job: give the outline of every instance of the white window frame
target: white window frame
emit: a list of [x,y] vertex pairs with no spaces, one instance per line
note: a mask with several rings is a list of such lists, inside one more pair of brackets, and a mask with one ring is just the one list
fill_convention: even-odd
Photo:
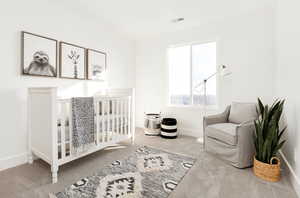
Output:
[[[193,80],[194,79],[190,78],[190,90],[191,100],[191,104],[189,105],[171,104],[170,98],[171,98],[170,87],[169,70],[170,72],[169,57],[168,49],[178,47],[190,45],[190,50],[191,60],[192,60],[192,46],[197,45],[198,45],[215,42],[216,44],[216,71],[218,71],[219,59],[218,60],[219,48],[219,43],[218,39],[213,39],[211,40],[201,41],[177,44],[178,45],[171,45],[167,47],[166,51],[166,55],[167,75],[167,105],[168,107],[183,108],[195,108],[204,109],[204,105],[202,104],[193,104],[193,93],[192,86]],[[220,80],[219,75],[216,75],[216,104],[214,105],[206,105],[205,109],[208,110],[217,110],[219,105],[219,84]],[[193,69],[192,65],[192,61],[191,61],[190,62],[190,70],[191,74],[190,75],[192,76]]]

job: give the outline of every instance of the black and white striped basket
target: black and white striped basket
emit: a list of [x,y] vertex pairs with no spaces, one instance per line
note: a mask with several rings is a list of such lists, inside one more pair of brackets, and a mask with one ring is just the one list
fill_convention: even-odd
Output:
[[168,138],[177,138],[177,120],[174,118],[163,118],[162,122],[161,123],[161,137]]

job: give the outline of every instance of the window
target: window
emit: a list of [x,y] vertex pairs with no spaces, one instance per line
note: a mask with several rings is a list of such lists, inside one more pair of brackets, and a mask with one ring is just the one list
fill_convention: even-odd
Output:
[[[202,105],[205,103],[204,90],[204,86],[203,81],[212,75],[216,73],[216,45],[215,41],[210,43],[200,44],[187,45],[176,47],[168,48],[169,79],[169,103],[172,105]],[[206,105],[216,105],[216,77],[215,75],[207,81],[206,88]]]

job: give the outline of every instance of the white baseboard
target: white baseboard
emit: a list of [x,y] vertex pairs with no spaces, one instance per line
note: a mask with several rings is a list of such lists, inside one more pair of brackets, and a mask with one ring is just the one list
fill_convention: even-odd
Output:
[[299,198],[300,196],[300,180],[298,176],[296,174],[290,163],[288,161],[283,152],[280,150],[279,152],[282,157],[282,158],[284,161],[284,162],[288,168],[289,172],[288,174],[290,181],[294,188],[294,189],[296,192]]
[[[179,126],[178,130],[178,134],[180,135],[184,135],[193,137],[200,138],[202,137],[202,129],[190,128],[180,128]],[[138,129],[142,129],[142,130],[144,129],[143,126],[137,126]]]
[[23,153],[21,154],[20,154],[4,158],[0,159],[0,171],[17,166],[28,162],[28,157],[27,153]]

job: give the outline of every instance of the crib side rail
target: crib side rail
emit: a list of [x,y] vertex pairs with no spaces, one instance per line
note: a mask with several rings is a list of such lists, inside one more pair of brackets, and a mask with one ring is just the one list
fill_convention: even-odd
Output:
[[[132,121],[133,117],[132,104],[132,96],[106,97],[99,97],[95,96],[94,99],[94,111],[95,115],[94,119],[95,123],[95,147],[101,148],[118,142],[129,138],[133,136],[133,128]],[[60,164],[70,160],[73,156],[72,155],[73,151],[72,138],[72,107],[70,99],[59,99],[58,102],[58,110],[57,114],[58,120],[57,126],[58,132],[58,137],[57,141],[58,149],[58,159],[60,160]]]
[[131,121],[133,112],[131,108],[132,104],[132,96],[124,96],[120,97],[95,97],[94,101],[96,109],[95,114],[96,138],[97,144],[107,143],[111,142],[111,143],[120,141],[120,139],[128,138],[132,136],[132,123]]

